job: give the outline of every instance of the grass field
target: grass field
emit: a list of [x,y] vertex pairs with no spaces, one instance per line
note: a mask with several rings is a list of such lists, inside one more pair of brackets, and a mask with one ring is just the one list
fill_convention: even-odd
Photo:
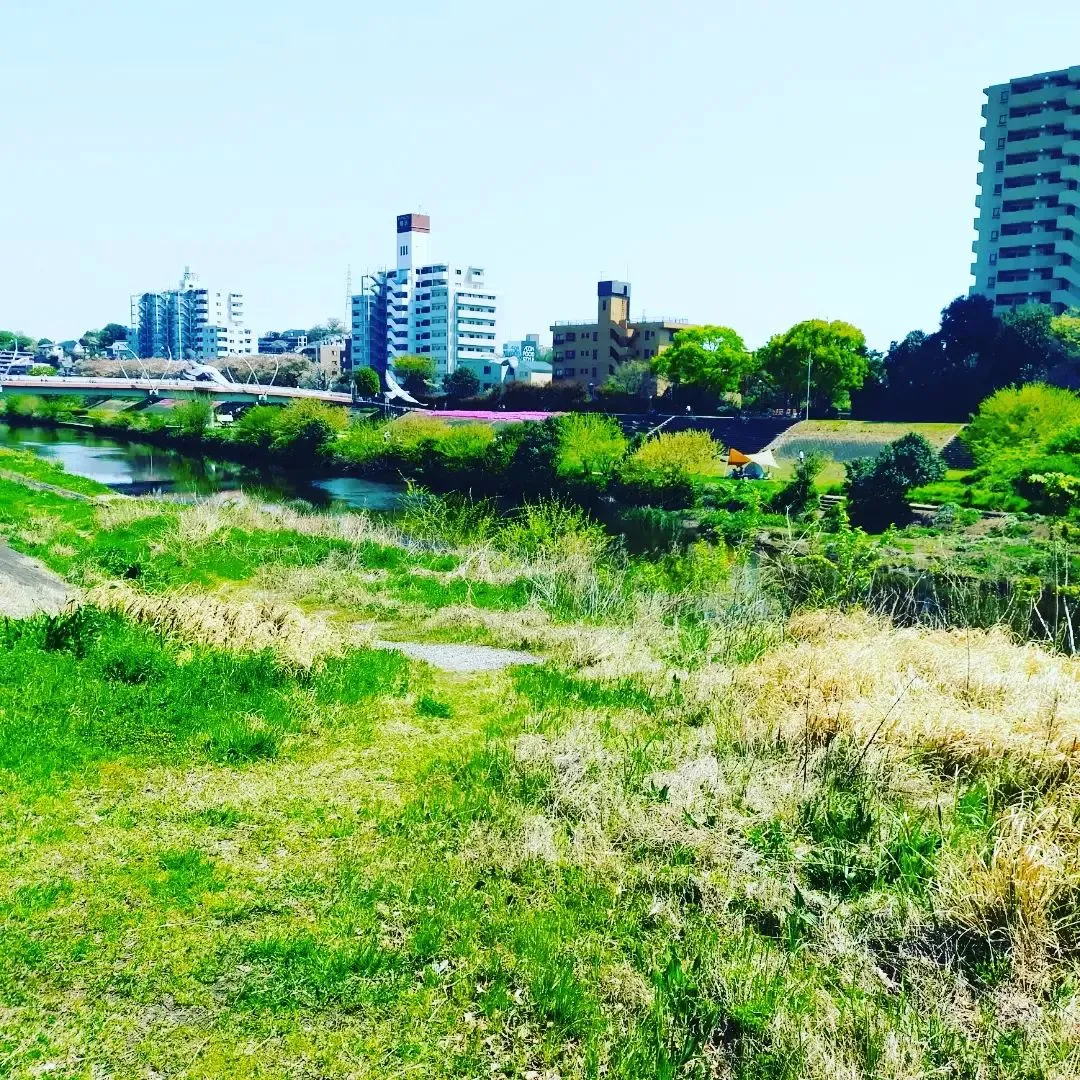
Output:
[[[0,529],[9,540],[85,586],[92,602],[72,614],[3,625],[0,643],[0,1073],[20,1077],[430,1077],[1061,1078],[1080,1073],[1078,975],[1080,664],[992,632],[898,629],[856,613],[782,613],[731,555],[703,547],[679,557],[627,563],[577,514],[550,506],[507,517],[430,502],[394,524],[361,515],[323,516],[233,498],[186,506],[140,499],[93,504],[7,480],[0,481]],[[534,649],[543,665],[456,676],[369,645],[373,638],[475,641]],[[4,469],[37,468],[16,456]]]
[[904,423],[842,420],[812,420],[800,422],[784,432],[773,447],[774,454],[781,467],[777,474],[777,479],[789,479],[800,452],[807,454],[817,451],[825,455],[829,462],[819,478],[819,486],[836,485],[844,479],[844,463],[858,458],[875,456],[890,443],[911,432],[920,433],[939,451],[949,444],[963,428],[963,424],[927,423]]

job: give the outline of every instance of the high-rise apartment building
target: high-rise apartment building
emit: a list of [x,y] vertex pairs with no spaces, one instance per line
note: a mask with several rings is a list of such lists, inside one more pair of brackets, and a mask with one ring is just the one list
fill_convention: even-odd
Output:
[[397,218],[396,268],[364,276],[361,292],[351,298],[352,367],[368,366],[383,374],[398,355],[413,354],[432,357],[437,381],[463,366],[478,374],[496,361],[497,295],[486,285],[484,269],[472,266],[433,262],[430,249],[430,217],[419,214],[404,214]]
[[691,325],[686,320],[666,318],[630,321],[630,284],[622,281],[600,281],[597,286],[597,318],[595,322],[558,322],[551,326],[553,337],[553,383],[565,385],[572,382],[587,386],[601,386],[624,362],[649,360],[671,344],[675,334]]
[[160,357],[205,361],[227,356],[248,355],[256,351],[254,334],[244,323],[243,295],[239,293],[210,290],[201,286],[190,268],[186,268],[178,289],[133,295],[131,299],[129,347],[140,358]]
[[1058,312],[1080,304],[1080,65],[1066,69],[1020,78],[987,88],[983,116],[979,208],[971,293],[984,295],[993,301],[996,313],[1024,303],[1049,304]]

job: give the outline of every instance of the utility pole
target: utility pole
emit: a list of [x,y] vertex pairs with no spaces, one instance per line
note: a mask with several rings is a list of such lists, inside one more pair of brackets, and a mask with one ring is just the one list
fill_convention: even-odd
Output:
[[813,355],[812,350],[808,350],[807,363],[807,382],[806,405],[805,419],[809,421],[810,403],[811,377],[812,361]]

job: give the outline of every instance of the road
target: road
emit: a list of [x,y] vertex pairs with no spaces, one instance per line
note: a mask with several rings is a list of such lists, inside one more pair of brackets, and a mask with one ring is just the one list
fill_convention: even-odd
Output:
[[0,540],[0,616],[22,618],[41,612],[54,614],[60,611],[75,594],[69,585],[61,578],[36,561],[13,550]]

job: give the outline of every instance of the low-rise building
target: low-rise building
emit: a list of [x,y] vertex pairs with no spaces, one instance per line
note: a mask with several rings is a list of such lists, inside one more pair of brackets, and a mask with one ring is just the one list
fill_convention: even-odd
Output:
[[608,280],[597,284],[597,319],[593,322],[558,322],[551,326],[553,338],[552,380],[554,385],[580,384],[590,388],[598,387],[614,376],[621,365],[633,361],[649,361],[671,344],[675,334],[693,325],[688,320],[667,318],[632,321],[630,317],[630,285],[626,282]]

